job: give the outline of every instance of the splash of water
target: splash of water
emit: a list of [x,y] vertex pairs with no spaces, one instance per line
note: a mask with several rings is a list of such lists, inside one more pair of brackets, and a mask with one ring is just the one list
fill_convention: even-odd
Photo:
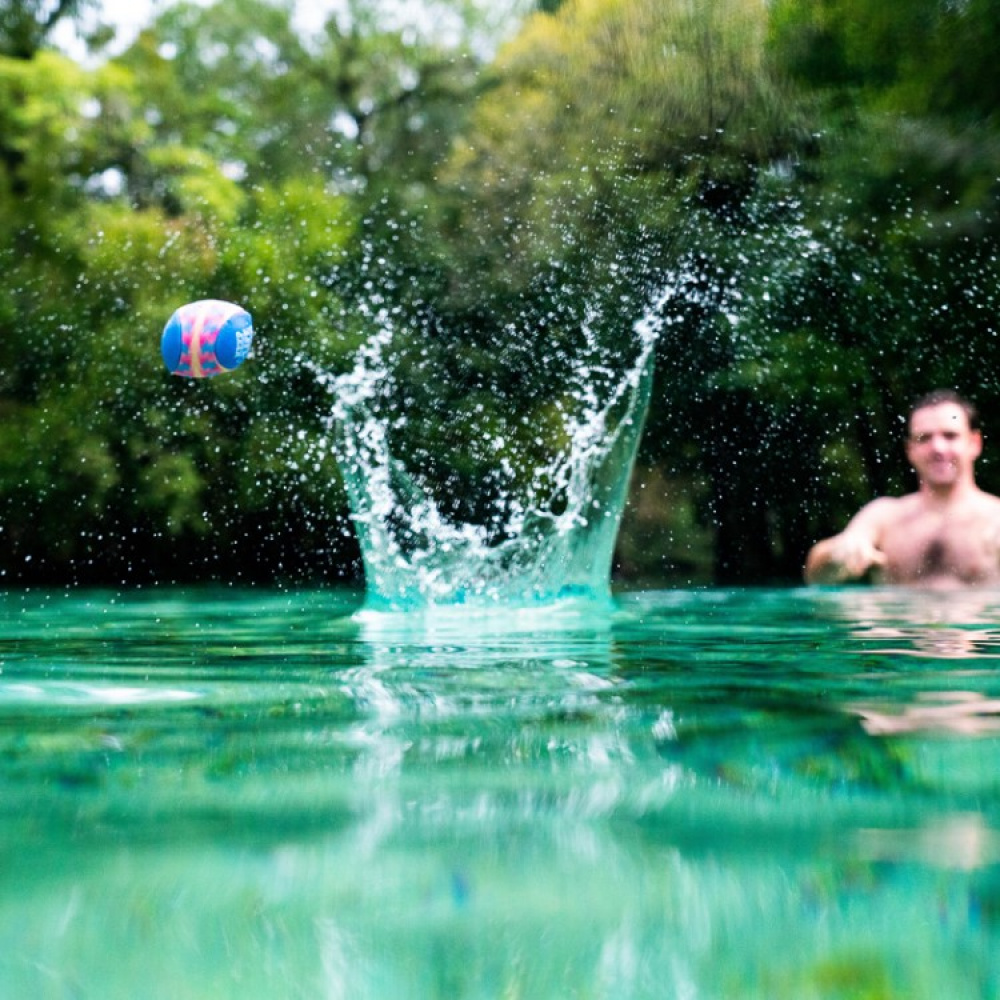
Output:
[[400,332],[391,311],[383,308],[373,316],[375,332],[357,355],[353,370],[338,376],[316,372],[334,398],[329,422],[362,550],[370,607],[405,610],[433,606],[491,606],[534,605],[566,598],[608,602],[613,551],[650,394],[655,347],[665,295],[654,301],[633,328],[629,356],[623,363],[595,332],[596,316],[588,313],[583,325],[583,346],[572,363],[567,405],[561,411],[563,447],[535,471],[530,485],[519,494],[505,494],[489,525],[450,517],[424,481],[392,450],[390,400],[398,391],[392,356]]

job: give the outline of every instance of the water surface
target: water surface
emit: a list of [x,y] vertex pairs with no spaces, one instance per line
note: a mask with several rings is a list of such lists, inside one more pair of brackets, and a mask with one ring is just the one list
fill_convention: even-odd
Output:
[[12,592],[0,597],[0,996],[43,998],[584,998],[980,998],[1000,996],[1000,593],[927,594],[872,590],[665,591],[618,595],[610,605],[398,614],[361,611],[361,595],[344,591],[153,591]]

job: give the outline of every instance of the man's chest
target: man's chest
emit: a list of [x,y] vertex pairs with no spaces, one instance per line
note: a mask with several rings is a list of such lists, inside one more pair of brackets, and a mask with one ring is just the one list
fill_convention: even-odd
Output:
[[886,578],[894,582],[917,582],[921,580],[950,579],[965,583],[991,581],[1000,578],[1000,541],[996,526],[991,520],[973,513],[944,515],[933,513],[902,518],[883,533],[881,547],[887,558]]

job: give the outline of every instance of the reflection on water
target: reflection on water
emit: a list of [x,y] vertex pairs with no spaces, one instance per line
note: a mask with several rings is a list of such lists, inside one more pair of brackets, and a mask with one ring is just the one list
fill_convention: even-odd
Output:
[[1000,863],[1000,833],[986,826],[982,815],[978,813],[953,813],[915,829],[868,829],[859,832],[859,847],[861,855],[867,858],[891,862],[905,857],[917,857],[924,863],[936,866],[966,870],[982,868]]
[[1000,592],[994,589],[940,590],[856,588],[828,592],[827,610],[849,626],[849,635],[858,642],[857,651],[867,658],[911,656],[924,659],[970,661],[947,672],[949,686],[938,691],[921,687],[910,700],[903,700],[898,691],[847,707],[858,714],[866,731],[874,735],[913,732],[949,732],[967,735],[992,734],[1000,730],[1000,698],[991,697],[994,668],[987,663],[1000,657]]
[[976,692],[943,691],[939,692],[921,692],[916,703],[903,705],[895,712],[882,712],[876,707],[861,705],[854,708],[861,718],[866,731],[873,734],[881,734],[939,730],[965,734],[992,733],[1000,729],[1000,699],[984,697]]
[[971,589],[942,591],[901,588],[858,588],[822,592],[827,610],[852,627],[852,635],[874,648],[880,648],[883,652],[940,658],[993,657],[1000,655],[1000,591]]
[[[984,997],[1000,995],[1000,743],[994,725],[1000,693],[992,634],[998,605],[991,595],[916,595],[861,590],[685,591],[622,595],[612,604],[566,604],[488,613],[439,609],[420,615],[360,612],[360,594],[175,593],[7,595],[0,606],[0,865],[0,996],[77,997],[614,998]],[[942,631],[976,636],[962,656],[933,652]]]

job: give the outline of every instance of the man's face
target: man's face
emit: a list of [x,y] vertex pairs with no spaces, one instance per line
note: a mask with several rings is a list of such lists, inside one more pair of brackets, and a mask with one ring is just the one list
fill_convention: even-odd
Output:
[[912,414],[906,450],[908,458],[922,482],[930,486],[948,486],[972,476],[974,463],[981,453],[982,441],[980,432],[970,430],[967,416],[962,407],[954,403],[947,402],[921,408]]

